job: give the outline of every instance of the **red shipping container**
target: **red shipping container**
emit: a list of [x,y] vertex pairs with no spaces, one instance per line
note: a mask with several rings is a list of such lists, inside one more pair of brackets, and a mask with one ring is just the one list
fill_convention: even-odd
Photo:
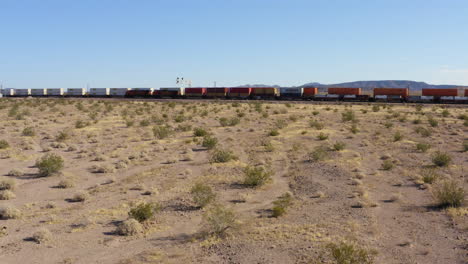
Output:
[[374,96],[379,95],[390,95],[406,97],[409,95],[409,89],[407,88],[374,88]]
[[207,89],[205,88],[185,88],[185,95],[191,97],[189,96],[193,96],[200,97],[206,94]]
[[457,96],[458,94],[458,89],[422,89],[422,96]]
[[207,88],[206,91],[206,95],[210,97],[224,97],[228,93],[229,89],[224,87],[220,87],[218,88]]
[[233,88],[229,88],[229,96],[232,97],[249,97],[252,91],[252,88],[242,87],[237,87]]
[[328,94],[343,95],[361,95],[361,88],[353,88],[335,87],[332,87],[328,88]]
[[468,97],[468,89],[463,90],[465,91],[464,94],[464,96]]
[[130,97],[140,96],[147,97],[145,96],[150,96],[152,95],[152,91],[150,90],[130,90],[128,91],[127,91],[125,96]]
[[303,95],[306,96],[312,96],[318,94],[318,88],[316,87],[305,87],[303,90]]

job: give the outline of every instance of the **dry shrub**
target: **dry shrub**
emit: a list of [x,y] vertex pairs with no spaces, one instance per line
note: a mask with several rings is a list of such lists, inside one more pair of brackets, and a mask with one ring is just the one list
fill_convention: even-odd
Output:
[[7,175],[9,176],[20,177],[24,175],[24,173],[22,171],[15,169],[11,170],[10,170]]
[[65,178],[61,180],[60,180],[57,185],[58,188],[64,188],[62,189],[71,188],[75,186],[75,182],[74,179],[70,178]]
[[33,241],[39,244],[43,244],[51,241],[52,239],[52,234],[49,230],[44,228],[45,229],[42,229],[33,234],[33,235],[31,238]]
[[207,210],[203,216],[203,224],[206,230],[210,234],[212,234],[217,236],[221,236],[225,235],[228,229],[233,228],[237,226],[236,220],[237,216],[232,210],[225,207],[221,205],[215,205],[208,210]]
[[377,254],[376,250],[371,250],[364,248],[360,246],[355,243],[345,242],[347,241],[343,241],[338,243],[331,243],[327,245],[327,247],[331,256],[336,262],[338,264],[370,264],[374,263],[374,259]]
[[204,207],[215,200],[216,199],[216,195],[215,193],[209,185],[199,182],[201,183],[196,183],[191,189],[192,198],[195,203],[200,207]]
[[39,175],[43,177],[51,176],[52,175],[58,172],[63,169],[64,165],[64,161],[62,157],[58,155],[53,153],[50,153],[43,156],[38,160],[37,160],[35,165],[39,170]]
[[0,200],[10,200],[15,198],[16,196],[12,191],[8,190],[1,190],[0,193]]
[[0,182],[0,190],[14,190],[16,187],[16,182],[12,179],[1,179]]
[[70,201],[75,202],[83,202],[85,201],[89,198],[89,194],[87,192],[83,191],[80,191],[74,195],[70,200]]
[[117,235],[128,236],[135,236],[143,233],[144,229],[141,223],[134,219],[128,219],[119,224],[116,230]]
[[446,180],[434,186],[433,195],[439,207],[459,207],[463,204],[466,194],[462,184],[454,180]]
[[16,207],[0,207],[0,219],[16,219],[20,217],[21,216],[21,212],[20,210],[15,208]]

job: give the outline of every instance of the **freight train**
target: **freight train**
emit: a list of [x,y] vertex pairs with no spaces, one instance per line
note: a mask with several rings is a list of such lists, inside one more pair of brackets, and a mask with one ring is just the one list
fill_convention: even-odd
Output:
[[319,88],[315,87],[286,87],[282,88],[272,87],[191,87],[187,88],[175,87],[163,87],[158,89],[148,88],[90,88],[88,92],[85,88],[67,88],[67,90],[60,88],[20,89],[7,88],[3,90],[3,95],[7,97],[78,97],[143,98],[180,99],[184,98],[197,99],[205,98],[208,99],[240,99],[263,100],[303,100],[326,101],[349,101],[370,102],[374,101],[389,102],[434,103],[447,103],[468,104],[468,89],[422,89],[419,95],[411,94],[408,88],[375,88],[364,93],[361,88],[341,87],[329,87],[326,92],[319,92]]

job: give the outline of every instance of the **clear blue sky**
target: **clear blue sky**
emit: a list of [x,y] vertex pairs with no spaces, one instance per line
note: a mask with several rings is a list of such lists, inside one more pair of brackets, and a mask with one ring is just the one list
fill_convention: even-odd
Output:
[[176,76],[183,76],[192,80],[194,86],[209,86],[216,80],[219,87],[258,83],[290,86],[313,81],[331,83],[360,80],[400,79],[452,84],[468,85],[468,1],[464,0],[229,0],[0,0],[0,79],[6,87],[85,87],[87,82],[92,87],[149,87],[174,86]]

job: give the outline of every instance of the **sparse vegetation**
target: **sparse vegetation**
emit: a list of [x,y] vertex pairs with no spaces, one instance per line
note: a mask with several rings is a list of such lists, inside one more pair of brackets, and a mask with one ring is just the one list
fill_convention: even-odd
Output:
[[343,241],[338,243],[332,243],[328,244],[327,248],[329,249],[331,255],[337,264],[370,264],[374,263],[375,256],[378,254],[373,250],[369,250],[365,248],[361,247],[354,243]]
[[395,166],[395,165],[391,160],[387,159],[388,160],[384,160],[382,164],[382,169],[387,171],[392,170]]
[[418,143],[417,142],[416,149],[419,151],[423,152],[427,152],[431,147],[432,146],[428,143],[422,142]]
[[206,184],[199,182],[194,185],[191,189],[191,193],[193,201],[200,207],[204,207],[216,200],[216,195],[210,186]]
[[50,176],[58,172],[63,169],[64,165],[64,161],[62,157],[58,155],[53,153],[50,153],[43,156],[38,160],[37,160],[35,165],[39,170],[39,176],[45,177]]
[[236,227],[236,220],[237,216],[232,210],[225,207],[221,205],[216,205],[208,209],[204,215],[203,214],[203,219],[204,225],[208,233],[213,235],[220,236],[224,236],[227,231],[232,228]]
[[450,155],[444,152],[440,151],[436,151],[432,156],[432,160],[433,164],[440,167],[444,167],[449,165],[451,163],[452,159]]
[[281,216],[285,214],[287,209],[292,203],[293,197],[291,193],[287,192],[279,197],[278,199],[273,202],[272,215],[273,217],[277,217]]
[[171,129],[166,126],[157,126],[153,127],[153,132],[154,136],[158,139],[163,139],[168,137],[171,133]]
[[337,142],[333,145],[333,149],[336,151],[341,151],[345,149],[346,145],[344,142]]
[[222,149],[215,149],[212,154],[211,157],[210,161],[213,163],[222,163],[229,162],[229,161],[237,159],[237,157],[230,151]]
[[218,142],[217,138],[209,136],[205,136],[203,139],[202,146],[208,149],[212,149],[216,146]]
[[437,202],[438,206],[445,207],[459,207],[463,204],[465,196],[465,191],[460,183],[454,180],[445,180],[434,187],[433,194]]
[[327,148],[324,146],[319,146],[315,148],[314,149],[310,154],[309,152],[309,161],[313,162],[317,162],[325,160],[329,158],[329,154]]
[[129,212],[129,216],[134,219],[141,223],[146,221],[150,219],[154,216],[154,214],[158,212],[161,208],[159,204],[151,203],[147,203],[143,202],[132,208]]
[[142,224],[138,221],[134,219],[128,219],[119,224],[116,230],[117,235],[128,236],[136,236],[142,234],[144,231]]
[[266,183],[271,180],[271,172],[263,167],[257,167],[249,166],[245,168],[245,175],[243,184],[247,186],[254,187],[262,186]]
[[0,149],[6,149],[10,147],[9,143],[5,140],[0,140]]

